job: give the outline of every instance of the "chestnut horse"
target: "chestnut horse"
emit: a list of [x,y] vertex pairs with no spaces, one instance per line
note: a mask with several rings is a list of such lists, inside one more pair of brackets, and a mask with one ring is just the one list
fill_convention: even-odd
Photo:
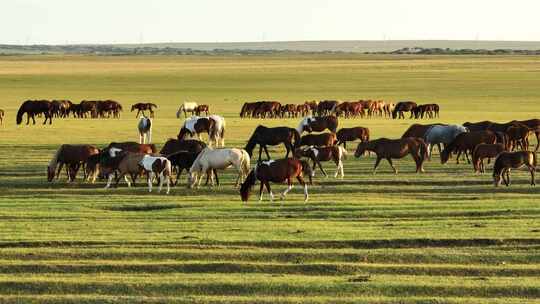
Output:
[[[62,144],[50,161],[47,168],[47,178],[50,183],[55,177],[58,179],[61,169],[65,164],[68,177],[68,182],[74,181],[77,171],[81,165],[84,167],[89,158],[93,155],[101,153],[97,147],[90,145],[76,145]],[[95,176],[92,177],[95,181]]]
[[355,157],[358,158],[367,151],[373,151],[377,156],[373,172],[375,174],[380,161],[385,158],[393,169],[395,174],[399,173],[393,164],[392,159],[400,159],[409,154],[412,156],[416,164],[416,172],[424,172],[423,163],[428,157],[427,146],[423,139],[419,138],[407,137],[409,138],[393,139],[382,138],[368,142],[360,143],[358,146],[355,153]]
[[287,180],[288,187],[281,195],[281,200],[283,200],[287,194],[293,187],[292,179],[296,178],[304,190],[304,201],[307,202],[309,198],[307,185],[303,178],[304,174],[308,175],[311,184],[312,173],[310,167],[307,162],[292,158],[284,158],[286,159],[270,160],[257,163],[254,169],[250,171],[245,181],[240,188],[240,193],[242,201],[247,202],[253,186],[255,185],[257,180],[261,182],[259,196],[259,201],[261,201],[263,192],[265,185],[270,197],[272,203],[274,196],[270,187],[270,182],[277,183],[282,183]]
[[474,131],[472,132],[467,132],[461,133],[455,137],[455,138],[451,143],[447,145],[440,155],[441,157],[441,163],[444,164],[448,161],[451,153],[457,153],[457,162],[459,165],[459,158],[462,152],[464,153],[468,163],[470,163],[469,159],[468,154],[472,152],[477,145],[483,143],[493,144],[497,142],[497,137],[495,133],[491,131]]
[[352,128],[343,128],[338,131],[336,135],[337,139],[337,145],[343,144],[343,145],[346,149],[346,145],[347,141],[353,141],[357,139],[358,139],[362,142],[364,142],[369,141],[370,137],[370,133],[368,128],[360,127],[354,127]]
[[332,132],[335,133],[337,130],[338,125],[338,121],[337,117],[333,116],[320,116],[316,117],[308,116],[303,118],[297,127],[297,131],[301,134],[305,131],[309,133],[316,132],[321,132],[327,129]]
[[535,172],[537,163],[536,156],[535,152],[525,151],[520,151],[516,152],[503,152],[496,158],[495,163],[493,169],[493,178],[495,187],[500,186],[501,180],[504,181],[505,185],[509,187],[510,181],[510,177],[509,173],[511,169],[517,169],[526,166],[531,176],[531,185],[535,185]]
[[103,151],[107,151],[111,149],[111,148],[115,148],[121,151],[127,151],[131,152],[136,153],[150,154],[157,153],[157,149],[155,145],[153,144],[142,144],[135,142],[122,142],[118,143],[114,142],[108,145]]
[[194,111],[196,116],[200,116],[203,111],[207,117],[209,114],[209,106],[205,104],[201,104],[196,107]]
[[335,145],[337,141],[335,133],[322,133],[320,134],[310,134],[302,136],[296,145],[297,147],[304,146],[315,146],[319,147],[326,146],[331,146]]
[[52,115],[53,117],[52,108],[52,102],[45,100],[27,100],[21,105],[17,113],[16,120],[17,125],[22,124],[23,116],[26,112],[27,116],[27,125],[29,124],[30,118],[33,120],[33,124],[35,124],[35,115],[40,114],[44,114],[45,118],[43,124],[46,124],[48,120],[50,125],[52,122]]
[[478,144],[473,151],[472,156],[472,161],[475,174],[476,173],[485,173],[484,166],[484,158],[494,158],[499,154],[506,150],[504,145],[500,143],[495,144]]
[[404,113],[405,112],[411,112],[410,118],[414,118],[414,112],[417,107],[417,103],[410,101],[403,101],[397,103],[392,113],[392,118],[395,119],[405,118]]
[[131,112],[134,112],[132,111],[137,110],[137,112],[136,116],[137,118],[142,111],[143,116],[145,115],[145,111],[149,111],[150,113],[150,117],[152,118],[154,117],[154,113],[153,108],[157,108],[158,107],[156,104],[152,103],[135,103],[137,104],[133,104],[131,108]]
[[299,142],[300,138],[300,134],[295,129],[287,127],[279,127],[269,128],[265,126],[259,125],[254,131],[244,149],[248,152],[249,156],[252,157],[253,151],[256,145],[259,144],[259,161],[261,158],[263,148],[269,160],[270,158],[267,147],[268,145],[273,146],[283,143],[286,149],[286,159],[289,154]]
[[296,149],[294,155],[297,158],[306,157],[312,160],[313,164],[313,171],[314,173],[317,165],[326,178],[328,176],[321,165],[321,161],[328,161],[333,160],[337,167],[336,171],[334,176],[336,179],[339,174],[343,180],[344,175],[343,162],[343,158],[347,155],[347,151],[342,147],[338,146],[322,147],[316,147],[310,146]]

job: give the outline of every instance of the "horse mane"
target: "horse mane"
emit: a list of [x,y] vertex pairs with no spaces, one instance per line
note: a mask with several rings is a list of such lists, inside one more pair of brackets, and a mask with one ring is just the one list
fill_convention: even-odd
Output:
[[27,104],[31,102],[32,101],[28,100],[24,102],[23,103],[20,107],[17,113],[16,120],[16,124],[18,125],[22,123],[23,114],[27,112],[26,107]]
[[49,168],[56,168],[58,161],[59,156],[62,151],[63,151],[64,145],[63,145],[58,148],[53,157],[50,161],[48,165]]

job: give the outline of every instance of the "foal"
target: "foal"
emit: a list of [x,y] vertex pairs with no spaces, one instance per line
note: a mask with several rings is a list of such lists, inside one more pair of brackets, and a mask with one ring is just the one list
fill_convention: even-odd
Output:
[[391,140],[392,139],[383,138],[359,144],[355,153],[356,159],[367,151],[373,151],[377,156],[373,172],[375,174],[380,161],[385,158],[393,169],[396,175],[398,171],[393,165],[392,158],[401,159],[410,153],[416,164],[416,172],[424,172],[423,163],[428,157],[427,146],[421,138],[408,137],[406,138]]
[[519,151],[517,152],[502,152],[497,158],[494,165],[493,172],[493,178],[495,187],[499,186],[502,179],[507,187],[510,183],[510,178],[509,173],[511,169],[517,169],[526,165],[531,175],[531,185],[535,185],[535,173],[537,161],[536,160],[536,155],[534,152],[526,151]]
[[139,164],[147,174],[147,180],[149,191],[150,193],[152,190],[152,183],[155,174],[159,180],[159,186],[158,193],[161,191],[164,179],[165,179],[167,187],[166,195],[170,193],[170,177],[172,173],[172,169],[171,162],[167,158],[162,156],[158,156],[144,155]]
[[496,144],[480,144],[476,146],[473,152],[472,156],[472,160],[475,173],[485,173],[484,166],[484,158],[493,158],[501,153],[506,150],[504,145],[500,143]]
[[272,160],[259,162],[254,169],[250,172],[245,181],[240,188],[240,193],[242,201],[247,202],[251,191],[257,180],[261,182],[259,197],[259,201],[261,202],[264,185],[269,192],[272,203],[274,196],[270,187],[270,182],[279,183],[287,181],[288,187],[281,195],[281,199],[283,200],[289,191],[293,188],[292,179],[295,177],[304,189],[304,200],[306,203],[309,199],[307,185],[303,177],[304,173],[308,175],[311,183],[312,172],[310,167],[307,162],[292,158],[284,158],[286,159]]
[[152,128],[152,120],[143,115],[144,116],[140,118],[138,125],[139,137],[139,143],[142,144],[150,144],[151,142]]

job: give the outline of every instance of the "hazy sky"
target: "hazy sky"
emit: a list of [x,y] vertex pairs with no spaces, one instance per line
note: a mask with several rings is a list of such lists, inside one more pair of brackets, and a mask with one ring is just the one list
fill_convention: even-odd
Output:
[[540,1],[536,0],[451,0],[447,1],[425,0],[271,0],[263,1],[249,0],[85,0],[2,0],[0,7],[0,43],[21,44],[108,43],[173,42],[223,42],[246,41],[322,40],[436,39],[467,40],[540,40],[540,23],[538,16],[540,9]]

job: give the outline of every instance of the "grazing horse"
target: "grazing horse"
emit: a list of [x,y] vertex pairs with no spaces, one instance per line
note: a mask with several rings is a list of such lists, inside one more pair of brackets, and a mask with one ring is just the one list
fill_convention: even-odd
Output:
[[431,158],[432,151],[435,144],[438,148],[440,154],[442,152],[440,144],[447,145],[451,143],[455,138],[458,135],[465,132],[468,132],[468,129],[463,126],[459,125],[434,125],[429,128],[425,134],[424,139],[428,147],[429,155]]
[[493,169],[493,178],[495,187],[500,186],[501,178],[508,187],[510,183],[510,177],[509,173],[511,169],[517,169],[526,166],[530,172],[531,178],[531,185],[535,185],[535,172],[537,163],[536,156],[535,152],[525,151],[520,151],[516,152],[503,152],[499,154],[495,161]]
[[[90,145],[76,145],[62,144],[50,161],[47,168],[47,178],[50,183],[56,176],[57,180],[63,165],[66,165],[66,170],[68,177],[68,182],[74,181],[77,171],[81,165],[84,167],[89,158],[100,153],[99,149],[97,147]],[[96,176],[91,177],[95,180]]]
[[361,142],[364,142],[369,141],[370,137],[370,133],[368,128],[360,127],[354,127],[352,128],[343,128],[339,130],[336,134],[337,140],[337,145],[343,144],[346,149],[346,145],[347,141],[353,141],[359,138]]
[[197,106],[194,111],[196,116],[200,116],[203,111],[207,117],[209,114],[209,106],[205,104],[202,104]]
[[529,136],[534,132],[527,126],[519,123],[515,123],[510,126],[506,129],[506,133],[508,136],[510,147],[510,151],[521,148],[521,150],[529,150]]
[[33,124],[35,124],[35,115],[40,114],[44,114],[45,118],[43,124],[46,124],[48,119],[50,125],[52,122],[52,115],[53,117],[52,108],[52,102],[45,100],[27,100],[21,105],[17,113],[16,120],[17,125],[22,124],[23,116],[26,112],[27,116],[27,125],[29,124],[30,118],[33,120]]
[[337,117],[333,116],[320,116],[316,117],[308,116],[301,120],[296,130],[301,134],[305,131],[309,133],[314,132],[321,132],[327,129],[332,132],[335,133],[337,130],[338,125],[338,121]]
[[[206,133],[210,136],[214,128],[215,122],[214,120],[207,117],[203,117],[193,116],[187,119],[186,119],[177,137],[179,140],[183,140],[187,134],[192,137],[196,135],[199,140],[201,140],[201,134]],[[211,142],[209,139],[209,145]]]
[[322,147],[318,147],[310,146],[296,149],[294,155],[297,158],[306,157],[312,160],[313,164],[313,171],[314,173],[317,165],[326,178],[328,176],[321,165],[321,161],[328,161],[333,160],[337,167],[334,177],[337,178],[338,174],[340,174],[342,179],[344,177],[343,158],[347,155],[347,151],[342,147],[338,146]]
[[247,152],[244,150],[233,148],[224,148],[215,150],[209,147],[202,150],[193,163],[193,164],[189,170],[188,181],[188,187],[193,188],[197,183],[197,188],[200,184],[202,179],[202,173],[210,174],[212,186],[214,184],[213,177],[210,171],[213,169],[225,169],[234,166],[238,172],[238,176],[236,182],[236,186],[238,186],[244,177],[248,174],[250,167],[250,158]]
[[176,116],[178,119],[183,111],[185,118],[187,118],[187,113],[189,112],[193,115],[195,112],[195,110],[198,106],[199,105],[195,102],[184,102],[179,108],[176,114]]
[[111,150],[102,152],[102,158],[100,162],[100,166],[105,176],[108,176],[108,181],[105,188],[109,188],[115,175],[111,173],[118,171],[115,183],[115,188],[121,179],[123,176],[129,188],[132,186],[127,177],[128,173],[131,177],[134,184],[136,180],[136,177],[144,172],[144,168],[141,166],[141,162],[145,155],[141,153],[135,153],[127,151],[117,151],[114,147]]
[[188,140],[168,139],[167,141],[159,152],[160,154],[165,155],[169,155],[181,151],[185,151],[199,154],[198,153],[202,151],[207,146],[204,142],[196,140]]
[[473,151],[472,156],[472,161],[475,174],[476,173],[485,173],[484,166],[484,158],[494,158],[499,154],[506,150],[504,145],[500,143],[494,144],[481,144],[477,145]]
[[320,134],[310,134],[302,136],[296,146],[298,147],[305,146],[315,146],[319,147],[328,146],[333,146],[337,143],[336,134],[334,133],[322,133]]
[[320,101],[317,106],[317,112],[319,116],[329,115],[334,112],[335,112],[335,108],[339,105],[339,102],[335,100],[323,100],[325,101]]
[[423,165],[424,160],[428,158],[427,149],[427,144],[420,138],[407,137],[409,138],[393,139],[382,138],[370,141],[369,142],[359,143],[355,153],[355,157],[358,158],[367,151],[373,151],[377,156],[373,172],[375,174],[380,161],[385,158],[393,169],[395,174],[399,171],[393,166],[392,158],[401,159],[410,153],[416,164],[416,172],[424,172]]
[[414,112],[417,107],[417,103],[410,101],[403,101],[397,103],[392,113],[392,118],[395,119],[405,118],[404,113],[405,112],[411,112],[411,114],[410,118],[414,118]]
[[209,133],[210,140],[214,142],[216,147],[224,147],[225,145],[225,129],[226,125],[224,117],[217,115],[209,115],[208,118],[214,121],[214,124],[210,134]]
[[164,180],[166,181],[167,189],[166,194],[169,194],[170,190],[170,178],[172,173],[172,169],[171,162],[167,158],[162,156],[158,156],[144,155],[139,164],[143,168],[147,175],[147,181],[149,192],[152,192],[152,182],[155,176],[157,176],[159,181],[159,186],[158,193],[161,191]]
[[[176,178],[172,185],[176,185],[180,179],[181,174],[184,170],[189,171],[195,160],[199,154],[199,152],[179,151],[165,156],[170,160],[172,166],[176,168],[177,172]],[[219,180],[216,172],[214,169],[214,174],[216,178],[218,186],[219,184]],[[207,183],[208,183],[209,178],[208,176]]]
[[468,153],[472,153],[477,145],[483,143],[493,144],[497,142],[497,137],[495,133],[491,131],[473,131],[471,132],[467,132],[457,135],[455,139],[449,144],[445,148],[441,153],[441,163],[444,164],[447,162],[452,152],[457,152],[457,164],[459,164],[459,158],[462,152],[464,153],[468,163],[470,163]]
[[252,157],[253,151],[257,144],[259,145],[259,161],[261,158],[263,148],[269,160],[270,158],[267,147],[268,145],[273,146],[283,143],[286,149],[286,159],[290,153],[299,142],[300,136],[296,129],[287,127],[279,127],[269,128],[265,126],[259,125],[254,131],[244,149],[248,152],[249,156]]
[[137,110],[137,112],[136,116],[137,118],[142,111],[143,116],[145,116],[145,111],[149,111],[150,113],[150,117],[152,118],[154,117],[154,113],[153,108],[157,108],[158,107],[156,104],[152,103],[135,103],[137,104],[133,104],[131,108],[131,112],[134,112],[132,111]]
[[151,143],[152,131],[152,122],[151,118],[146,118],[148,117],[144,116],[140,118],[138,125],[139,139],[139,143],[142,144],[149,144]]
[[515,121],[509,122],[512,123],[516,123],[516,122],[527,126],[532,130],[534,131],[536,137],[537,143],[535,150],[536,152],[540,147],[540,119],[528,119],[530,120]]
[[271,202],[273,202],[274,196],[270,187],[270,182],[277,183],[282,183],[287,180],[288,187],[281,195],[281,199],[283,200],[289,191],[293,188],[292,179],[296,178],[303,187],[304,191],[304,201],[307,202],[309,198],[307,185],[303,177],[305,173],[308,176],[311,184],[312,173],[310,167],[307,162],[292,158],[284,158],[286,159],[271,160],[260,162],[258,162],[255,168],[249,172],[245,181],[240,188],[240,193],[242,201],[247,202],[253,186],[254,186],[258,179],[261,183],[259,195],[259,201],[262,201],[262,196],[265,185],[270,196]]

